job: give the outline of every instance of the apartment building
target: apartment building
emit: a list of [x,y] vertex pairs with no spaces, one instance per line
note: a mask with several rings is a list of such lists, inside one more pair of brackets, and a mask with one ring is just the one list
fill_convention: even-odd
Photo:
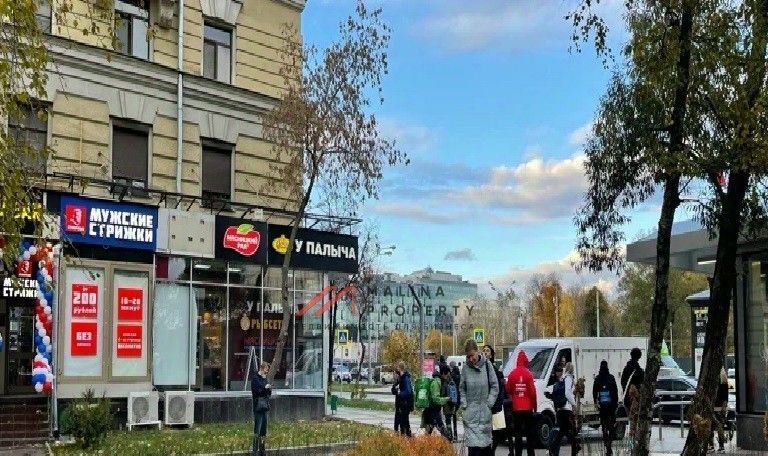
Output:
[[[48,118],[40,120],[32,111],[20,119],[9,119],[8,128],[38,144],[47,144],[53,152],[46,164],[46,179],[39,186],[50,219],[44,230],[45,240],[28,239],[23,248],[35,250],[47,241],[55,252],[50,308],[51,329],[42,338],[36,308],[41,297],[33,277],[45,276],[41,262],[15,268],[32,281],[6,281],[0,303],[0,335],[8,343],[0,356],[0,396],[50,395],[52,429],[62,406],[88,389],[124,405],[131,394],[158,390],[162,417],[163,391],[195,391],[195,421],[243,420],[251,417],[248,362],[271,361],[282,322],[279,268],[286,252],[290,215],[298,197],[289,186],[276,185],[280,163],[263,137],[262,119],[284,91],[279,55],[286,26],[300,32],[304,0],[73,0],[73,10],[62,18],[41,7],[37,18],[46,31],[51,61],[47,93]],[[291,319],[288,343],[274,384],[277,417],[316,418],[324,414],[328,356],[327,316],[311,313]],[[302,246],[293,255],[291,302],[297,311],[328,285],[328,273],[349,273],[357,270],[357,237],[303,228],[297,236]],[[49,357],[54,377],[51,391],[35,392],[35,355]],[[333,223],[347,225],[355,221],[331,216]],[[105,31],[113,26],[115,43]],[[95,17],[100,27],[87,30]]]

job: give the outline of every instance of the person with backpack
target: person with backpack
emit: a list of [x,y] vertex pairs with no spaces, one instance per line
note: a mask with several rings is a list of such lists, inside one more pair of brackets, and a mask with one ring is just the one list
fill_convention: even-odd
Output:
[[639,392],[644,380],[644,371],[640,365],[639,361],[642,355],[642,351],[638,348],[633,348],[630,352],[630,359],[625,366],[622,372],[621,378],[621,382],[624,405],[628,411],[632,411],[632,395],[628,394],[631,386],[635,386],[639,394]]
[[511,399],[513,422],[515,456],[522,456],[523,446],[523,436],[527,441],[526,447],[528,456],[535,456],[535,450],[534,446],[536,425],[534,414],[537,409],[537,395],[533,375],[528,368],[529,361],[525,351],[520,351],[517,358],[517,367],[510,372],[506,382],[506,393]]
[[461,392],[459,387],[461,382],[461,376],[460,371],[455,361],[451,361],[449,364],[451,371],[451,377],[453,382],[456,387],[457,398],[456,399],[456,405],[454,414],[452,422],[453,427],[452,431],[453,433],[454,439],[458,439],[458,434],[456,414],[460,405],[461,401]]
[[[430,383],[422,382],[417,386],[417,402],[422,398],[421,404],[425,407],[422,413],[422,426],[428,435],[436,428],[446,439],[451,439],[443,421],[442,413],[442,409],[449,401],[449,397],[441,395],[443,382],[450,377],[450,372],[447,366],[442,366],[439,373],[434,373]],[[424,388],[426,388],[427,401],[424,403],[423,398],[425,393]]]
[[500,387],[492,365],[481,353],[474,339],[466,339],[465,348],[466,361],[461,370],[460,397],[463,416],[465,443],[468,449],[468,456],[492,456],[492,409],[496,401]]
[[612,442],[614,438],[615,425],[616,421],[616,412],[618,404],[618,391],[615,377],[609,372],[607,360],[601,361],[599,371],[594,381],[592,394],[594,403],[598,409],[599,413],[603,442],[606,449],[606,456],[612,456]]
[[411,379],[411,375],[407,370],[405,363],[401,361],[398,364],[396,369],[397,379],[396,385],[393,385],[393,392],[396,396],[395,413],[395,431],[400,433],[409,437],[412,435],[410,425],[410,414],[413,409],[414,401],[414,397],[413,384]]
[[553,386],[552,394],[546,394],[553,402],[554,407],[556,411],[556,419],[557,423],[550,436],[550,443],[549,454],[552,456],[559,456],[559,453],[563,437],[567,437],[571,443],[571,455],[577,455],[581,447],[576,435],[573,409],[576,407],[576,400],[574,394],[575,381],[573,367],[572,363],[567,363],[564,371],[559,365],[554,368],[558,379]]
[[441,396],[448,398],[448,402],[443,406],[443,413],[445,417],[445,424],[447,432],[451,441],[456,441],[457,437],[457,433],[456,414],[459,403],[458,386],[453,379],[450,367],[446,364],[440,366],[441,373],[442,385]]
[[[504,413],[504,402],[506,399],[506,392],[505,388],[501,388],[491,411],[493,415],[492,420],[492,435],[493,441],[492,446],[492,450],[494,454],[498,446],[508,440],[508,430]],[[503,373],[498,370],[495,365],[495,351],[491,345],[485,345],[483,348],[483,354],[490,361],[500,386],[504,384],[504,378]]]

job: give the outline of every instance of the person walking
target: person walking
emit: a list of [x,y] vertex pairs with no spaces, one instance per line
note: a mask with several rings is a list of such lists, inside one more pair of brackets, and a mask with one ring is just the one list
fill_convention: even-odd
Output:
[[270,398],[272,390],[267,378],[267,374],[269,370],[270,366],[268,362],[262,362],[257,373],[252,377],[251,386],[254,421],[254,431],[252,456],[265,456],[266,452],[265,439],[267,431],[267,416],[270,409]]
[[607,360],[603,360],[600,364],[599,371],[594,381],[592,394],[594,402],[598,408],[603,441],[606,451],[606,456],[612,456],[612,442],[614,438],[616,418],[616,412],[618,404],[618,391],[615,377],[609,372]]
[[456,414],[461,403],[461,393],[460,389],[461,377],[460,371],[455,361],[451,361],[449,365],[451,372],[451,377],[453,382],[456,387],[457,397],[456,406],[454,410],[454,414],[452,418],[452,426],[453,424],[452,434],[454,438],[454,441],[458,439],[458,434]]
[[727,425],[728,403],[729,390],[728,387],[728,378],[724,367],[720,373],[720,379],[713,408],[714,408],[714,425],[712,428],[709,446],[710,450],[714,450],[714,431],[717,427],[718,441],[718,452],[725,453],[725,444],[726,440],[725,431],[725,426]]
[[633,348],[630,352],[630,359],[625,366],[622,372],[621,379],[622,393],[624,397],[624,404],[628,411],[632,409],[632,396],[628,394],[628,392],[631,386],[635,386],[639,392],[644,380],[644,371],[639,362],[643,352],[638,348]]
[[[442,385],[441,396],[449,398],[447,403],[443,406],[443,412],[445,419],[445,427],[451,441],[455,442],[457,438],[456,412],[459,405],[458,385],[454,382],[451,369],[448,365],[443,365],[441,368]],[[442,375],[443,370],[446,374]]]
[[573,367],[572,363],[566,363],[564,371],[559,365],[554,369],[559,380],[554,384],[552,394],[548,396],[552,399],[556,412],[556,417],[557,425],[551,434],[549,454],[552,456],[559,456],[559,453],[563,437],[567,437],[571,445],[571,455],[576,455],[580,450],[580,444],[576,436],[573,410],[576,405],[576,400],[574,394],[575,380]]
[[514,435],[514,444],[515,456],[522,456],[523,448],[523,437],[527,439],[526,446],[528,456],[535,456],[535,450],[534,445],[536,438],[534,434],[536,426],[534,415],[537,409],[537,395],[533,375],[528,368],[529,361],[525,352],[521,350],[518,355],[516,368],[511,371],[506,382],[506,391],[511,400]]
[[[492,448],[494,455],[497,447],[508,440],[508,433],[504,413],[504,402],[506,398],[506,388],[500,388],[499,393],[492,409],[492,437],[493,439]],[[491,345],[485,345],[483,348],[483,354],[490,362],[494,369],[494,373],[500,386],[505,383],[503,373],[498,370],[495,365],[495,351]]]
[[429,386],[429,404],[424,410],[422,414],[422,424],[427,434],[431,434],[434,429],[437,429],[446,439],[451,440],[450,435],[445,426],[442,415],[442,410],[449,401],[449,397],[442,395],[443,384],[450,376],[450,371],[446,365],[441,365],[439,371],[434,374]]
[[463,412],[463,416],[465,443],[468,449],[468,456],[490,456],[492,445],[492,415],[491,410],[495,403],[500,387],[490,362],[480,353],[478,346],[474,339],[468,339],[465,344],[466,361],[462,368],[460,389],[461,393],[461,405]]
[[400,433],[409,437],[412,435],[410,424],[410,414],[414,406],[414,398],[413,385],[411,375],[408,371],[404,362],[400,361],[397,365],[396,369],[397,381],[393,388],[393,392],[396,396],[395,401],[395,431]]

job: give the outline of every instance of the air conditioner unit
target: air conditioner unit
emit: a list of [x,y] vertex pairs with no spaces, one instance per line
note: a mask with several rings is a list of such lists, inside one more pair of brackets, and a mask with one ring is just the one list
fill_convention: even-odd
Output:
[[158,418],[158,408],[159,396],[156,391],[148,391],[144,392],[131,392],[128,397],[127,426],[129,430],[134,426],[141,425],[156,425],[160,428],[162,424]]
[[193,391],[169,391],[165,393],[165,414],[164,421],[166,425],[182,425],[191,426],[194,422],[194,407],[195,397]]

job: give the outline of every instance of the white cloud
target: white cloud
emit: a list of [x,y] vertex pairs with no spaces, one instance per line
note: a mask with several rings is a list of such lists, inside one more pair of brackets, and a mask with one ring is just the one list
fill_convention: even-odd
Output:
[[398,148],[410,156],[423,154],[433,149],[437,143],[437,139],[435,133],[425,126],[414,123],[410,123],[387,117],[377,117],[379,130],[382,136],[395,141]]
[[607,271],[598,272],[584,271],[576,271],[575,266],[579,259],[579,253],[575,250],[571,250],[568,254],[558,260],[545,261],[530,267],[512,267],[506,272],[495,276],[476,279],[476,283],[480,283],[480,291],[487,295],[494,295],[487,282],[492,282],[496,288],[502,290],[511,287],[520,293],[524,292],[527,285],[534,276],[554,274],[558,277],[564,288],[576,287],[589,288],[596,286],[609,296],[614,296],[619,277],[613,272]]
[[448,197],[459,204],[484,208],[502,209],[510,212],[493,214],[492,218],[501,223],[533,223],[566,216],[570,217],[581,200],[588,185],[584,172],[585,155],[577,154],[565,159],[545,161],[541,158],[533,158],[514,167],[498,166],[491,169],[488,181],[480,185],[468,186],[452,193]]
[[[515,50],[525,50],[556,47],[566,48],[570,42],[572,26],[564,17],[576,7],[576,1],[506,0],[491,0],[467,2],[454,0],[440,3],[441,8],[432,8],[440,11],[415,25],[415,33],[423,35],[452,50],[467,51],[493,47]],[[613,31],[620,23],[623,4],[622,0],[603,0],[595,9],[605,19]]]
[[477,259],[472,249],[468,248],[464,248],[459,250],[447,252],[444,258],[445,261],[474,261]]
[[405,202],[399,202],[397,203],[383,203],[377,204],[372,207],[372,211],[380,215],[391,216],[409,219],[425,223],[436,224],[446,224],[462,221],[453,214],[429,210],[422,205],[417,203]]
[[589,122],[574,130],[569,136],[569,144],[576,146],[580,146],[584,145],[589,137],[592,133],[594,122]]

